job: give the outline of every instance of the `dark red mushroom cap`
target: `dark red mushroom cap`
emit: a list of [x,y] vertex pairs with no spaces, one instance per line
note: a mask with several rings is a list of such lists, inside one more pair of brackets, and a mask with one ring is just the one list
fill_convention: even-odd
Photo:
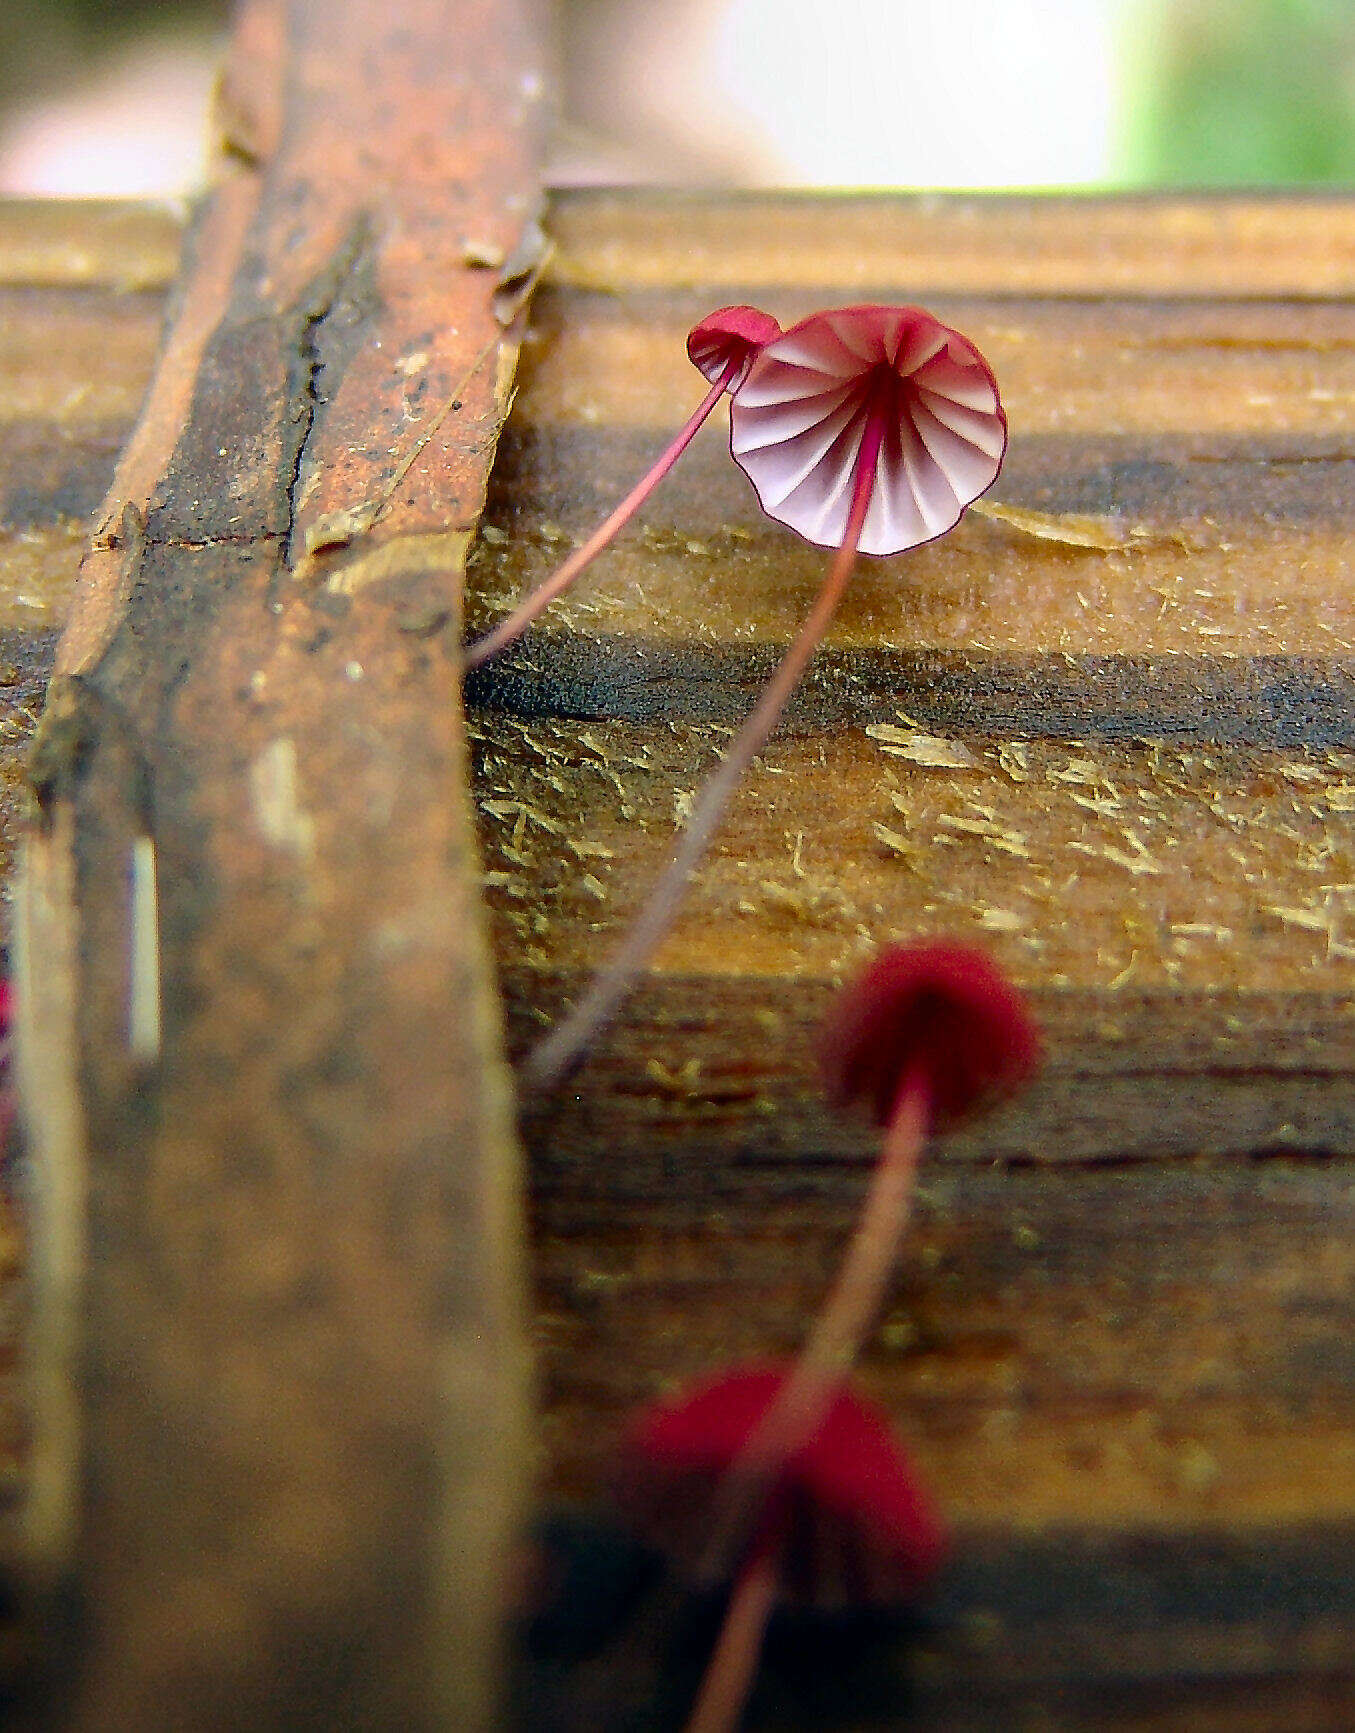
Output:
[[[883,1413],[845,1386],[833,1398],[812,1438],[786,1460],[768,1499],[785,1526],[780,1580],[784,1600],[821,1609],[897,1605],[914,1598],[945,1557],[946,1543],[941,1523]],[[641,1414],[624,1442],[617,1490],[638,1531],[683,1570],[696,1571],[710,1538],[709,1523],[717,1489],[787,1377],[788,1368],[765,1364],[726,1371]]]
[[830,1096],[840,1104],[865,1098],[880,1125],[892,1119],[904,1081],[920,1069],[929,1090],[932,1123],[949,1124],[1018,1087],[1037,1068],[1042,1054],[1038,1032],[1021,996],[984,951],[952,942],[890,947],[879,954],[860,977],[840,994],[821,1036],[821,1061]]
[[781,328],[775,318],[751,306],[737,305],[718,310],[708,315],[692,328],[687,343],[688,357],[712,385],[719,382],[734,361],[740,364],[728,387],[731,392],[738,388],[756,356],[765,344],[780,335]]

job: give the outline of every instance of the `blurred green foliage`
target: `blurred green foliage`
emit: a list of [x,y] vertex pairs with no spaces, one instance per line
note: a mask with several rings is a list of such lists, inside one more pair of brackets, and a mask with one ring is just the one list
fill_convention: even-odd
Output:
[[1191,186],[1355,182],[1355,0],[1150,0],[1134,17],[1132,97],[1127,177],[1138,183]]
[[229,15],[231,0],[0,0],[4,23],[0,35],[0,100],[61,87],[102,55],[149,29],[208,28],[222,23]]

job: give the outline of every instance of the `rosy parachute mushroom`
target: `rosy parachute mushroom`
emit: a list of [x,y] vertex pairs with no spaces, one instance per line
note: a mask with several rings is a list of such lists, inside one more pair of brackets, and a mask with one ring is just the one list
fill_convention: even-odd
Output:
[[920,308],[871,306],[825,311],[802,321],[763,348],[731,412],[731,453],[753,483],[765,511],[818,545],[882,556],[903,552],[945,534],[997,477],[1005,452],[1008,432],[992,370],[971,342]]
[[[754,1675],[766,1622],[778,1600],[819,1609],[892,1607],[914,1600],[943,1560],[946,1545],[941,1523],[883,1415],[854,1392],[838,1387],[812,1435],[785,1459],[735,1560],[734,1581],[725,1619],[688,1725],[688,1733],[723,1733],[736,1725]],[[638,1530],[681,1569],[699,1574],[704,1562],[705,1516],[717,1502],[725,1479],[785,1383],[785,1368],[753,1365],[722,1373],[680,1396],[644,1410],[622,1445],[617,1492]]]
[[1008,429],[991,369],[970,341],[920,308],[865,305],[815,313],[759,348],[731,402],[731,452],[756,487],[765,511],[815,543],[838,549],[812,610],[717,769],[703,789],[669,864],[620,947],[569,1014],[529,1057],[523,1075],[540,1089],[556,1084],[578,1063],[593,1035],[610,1017],[663,934],[742,774],[765,743],[830,622],[859,553],[895,554],[944,535],[996,478],[1005,452]]
[[491,630],[466,648],[464,664],[467,671],[477,668],[512,642],[542,611],[572,583],[617,534],[668,473],[724,395],[737,390],[762,345],[780,333],[776,319],[752,307],[741,305],[720,309],[699,322],[688,335],[688,356],[712,387],[675,438],[648,471],[594,533],[555,572]]

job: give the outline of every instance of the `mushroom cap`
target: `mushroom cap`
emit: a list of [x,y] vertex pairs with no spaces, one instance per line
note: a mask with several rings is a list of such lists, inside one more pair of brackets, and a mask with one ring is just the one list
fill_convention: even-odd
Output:
[[693,327],[688,336],[687,347],[689,358],[712,385],[719,382],[733,361],[742,361],[740,371],[731,379],[728,390],[737,390],[760,349],[780,333],[781,327],[775,318],[751,306],[737,305],[720,309],[706,316]]
[[927,1082],[933,1123],[949,1124],[1016,1089],[1038,1066],[1042,1054],[1038,1031],[1022,997],[983,950],[951,942],[888,947],[840,994],[821,1035],[820,1056],[829,1093],[839,1104],[865,1097],[880,1125],[889,1122],[906,1079],[920,1068]]
[[[786,1522],[780,1574],[781,1597],[789,1603],[821,1609],[897,1605],[913,1599],[939,1566],[947,1549],[943,1527],[883,1413],[845,1386],[835,1394],[812,1438],[786,1460],[769,1496]],[[790,1368],[756,1364],[724,1372],[642,1412],[623,1443],[618,1487],[621,1500],[642,1535],[683,1569],[695,1573],[709,1540],[708,1521],[719,1485],[771,1403]]]
[[858,545],[865,554],[892,555],[944,535],[997,477],[1007,446],[1007,425],[992,370],[971,342],[921,308],[862,305],[815,313],[761,346],[731,403],[731,454],[753,483],[765,512],[819,546],[839,548],[845,537],[855,467],[870,414],[883,412],[886,422],[873,492]]

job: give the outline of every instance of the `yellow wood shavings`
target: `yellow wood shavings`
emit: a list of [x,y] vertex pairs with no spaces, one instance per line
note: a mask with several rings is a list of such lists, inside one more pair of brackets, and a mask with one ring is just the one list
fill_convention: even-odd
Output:
[[900,833],[881,823],[876,822],[871,825],[872,832],[877,839],[893,852],[905,859],[910,865],[914,865],[923,858],[924,850]]
[[1162,867],[1149,853],[1140,840],[1131,832],[1125,832],[1125,837],[1135,852],[1131,853],[1109,844],[1093,845],[1078,841],[1069,842],[1069,849],[1096,858],[1102,858],[1120,867],[1134,876],[1161,875]]
[[1121,812],[1121,804],[1118,799],[1111,800],[1071,794],[1068,798],[1075,804],[1102,817],[1113,817]]
[[1329,911],[1311,908],[1262,905],[1263,912],[1271,914],[1286,924],[1330,936],[1331,916]]
[[664,1093],[683,1098],[690,1097],[700,1091],[701,1062],[693,1057],[676,1069],[666,1066],[659,1060],[651,1057],[647,1060],[645,1068],[647,1077]]
[[512,816],[516,819],[515,842],[519,840],[521,830],[528,821],[552,835],[561,835],[563,827],[559,823],[537,808],[519,800],[486,800],[481,803],[483,810],[492,816],[504,820]]
[[959,742],[888,724],[871,724],[864,730],[868,737],[880,743],[885,752],[926,768],[972,769],[980,766],[972,753]]
[[936,822],[944,828],[981,838],[1003,851],[1022,859],[1031,859],[1024,834],[1005,828],[991,820],[970,818],[947,814],[940,814]]

